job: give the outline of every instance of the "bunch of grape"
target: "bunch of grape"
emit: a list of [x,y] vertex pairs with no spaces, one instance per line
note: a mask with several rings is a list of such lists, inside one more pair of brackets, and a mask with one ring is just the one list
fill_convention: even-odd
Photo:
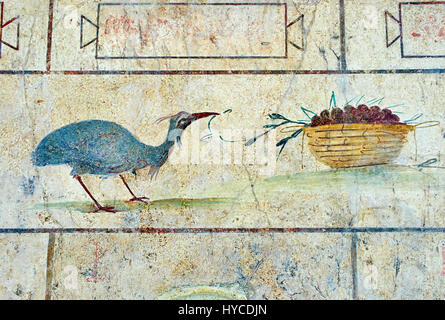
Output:
[[400,123],[400,118],[390,110],[385,108],[381,109],[377,106],[373,106],[369,107],[363,104],[355,107],[349,105],[345,106],[343,110],[340,108],[335,108],[330,111],[328,110],[323,110],[318,117],[318,114],[312,117],[310,126],[312,127],[331,124],[354,123],[381,124],[406,124],[401,122]]

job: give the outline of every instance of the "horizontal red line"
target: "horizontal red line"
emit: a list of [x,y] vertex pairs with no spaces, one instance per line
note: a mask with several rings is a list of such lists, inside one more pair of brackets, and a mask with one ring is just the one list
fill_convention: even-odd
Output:
[[374,70],[53,70],[49,71],[37,70],[0,70],[0,75],[24,75],[48,74],[61,75],[273,75],[290,74],[313,75],[327,75],[334,74],[339,75],[343,74],[347,75],[350,74],[441,74],[445,73],[445,69],[376,69]]
[[253,6],[257,5],[264,6],[275,6],[282,5],[286,6],[288,4],[285,2],[274,3],[258,2],[248,2],[244,3],[240,2],[214,3],[194,3],[186,2],[166,3],[146,2],[134,3],[115,2],[111,3],[99,3],[98,6],[127,6],[136,5],[134,6],[143,5],[155,5],[159,6],[170,5],[179,5],[190,6],[194,5],[201,6],[244,6]]
[[107,234],[122,233],[151,233],[156,234],[179,233],[189,234],[206,233],[383,233],[387,232],[404,233],[445,233],[445,228],[394,228],[390,227],[386,228],[371,227],[367,228],[334,227],[320,228],[301,227],[283,228],[274,227],[254,228],[165,228],[156,228],[148,227],[146,228],[0,228],[0,234],[26,234],[65,233],[69,234],[74,233],[103,233]]
[[445,2],[443,1],[430,1],[426,2],[401,2],[400,5],[432,5],[441,4],[445,4]]

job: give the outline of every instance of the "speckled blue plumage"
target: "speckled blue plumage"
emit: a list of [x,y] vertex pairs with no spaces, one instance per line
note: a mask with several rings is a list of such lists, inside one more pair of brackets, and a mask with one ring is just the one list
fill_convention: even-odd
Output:
[[[107,176],[129,171],[134,173],[139,169],[149,166],[158,168],[164,164],[167,159],[170,148],[175,144],[167,139],[162,145],[154,147],[144,144],[136,139],[128,130],[113,122],[98,120],[88,120],[67,125],[52,132],[43,139],[32,154],[32,161],[36,166],[57,165],[66,164],[72,167],[71,175],[93,174]],[[170,131],[175,123],[170,122]]]

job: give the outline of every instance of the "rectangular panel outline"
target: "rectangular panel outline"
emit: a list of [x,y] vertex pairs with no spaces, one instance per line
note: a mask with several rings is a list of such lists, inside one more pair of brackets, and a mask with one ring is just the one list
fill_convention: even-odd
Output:
[[400,37],[401,57],[404,58],[445,58],[445,55],[405,55],[404,53],[403,40],[403,29],[402,24],[403,26],[402,15],[402,6],[407,5],[437,5],[437,4],[441,5],[445,5],[445,1],[441,1],[433,2],[435,1],[431,1],[427,2],[400,2],[399,5],[399,19]]
[[[242,2],[238,3],[234,2],[216,3],[204,3],[180,2],[172,3],[150,2],[143,2],[139,3],[98,3],[97,14],[97,20],[96,39],[95,58],[103,60],[146,59],[288,59],[288,50],[287,41],[288,37],[287,30],[287,2],[268,3],[250,2]],[[283,56],[126,56],[122,57],[100,56],[98,54],[99,36],[100,8],[103,6],[121,6],[123,5],[134,5],[138,6],[145,5],[155,5],[159,6],[163,5],[202,6],[284,6],[284,34],[285,46],[284,44],[285,51]]]
[[[116,76],[141,75],[218,75],[307,75],[345,75],[378,74],[445,74],[445,68],[412,68],[398,69],[394,68],[390,69],[310,69],[246,69],[243,70],[239,69],[229,70],[213,69],[188,70],[184,69],[160,70],[149,70],[145,69],[137,70],[128,69],[110,70],[105,69],[97,70],[75,70],[71,69],[63,70],[52,70],[51,65],[51,60],[53,25],[54,0],[48,0],[49,4],[48,28],[46,60],[46,67],[41,70],[20,70],[14,69],[10,70],[0,69],[0,75],[69,75],[73,76],[86,75],[112,75]],[[344,21],[344,0],[339,0],[340,9],[339,16],[339,21]],[[344,24],[340,24],[340,32],[341,44],[345,47],[345,35]],[[346,57],[342,56],[341,58],[346,61]]]

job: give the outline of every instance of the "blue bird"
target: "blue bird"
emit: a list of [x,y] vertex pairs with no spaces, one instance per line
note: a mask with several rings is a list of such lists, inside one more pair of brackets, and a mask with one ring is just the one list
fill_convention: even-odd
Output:
[[149,173],[152,179],[158,174],[160,168],[167,160],[175,144],[179,144],[183,132],[193,121],[210,116],[215,116],[220,114],[212,112],[195,113],[191,114],[182,111],[174,115],[163,117],[157,120],[157,124],[164,120],[170,119],[169,129],[165,141],[158,146],[150,146],[139,141],[126,129],[117,123],[100,120],[88,120],[70,124],[56,130],[49,134],[40,142],[31,156],[33,164],[37,166],[56,165],[66,164],[72,167],[71,175],[78,181],[94,203],[97,209],[93,212],[103,211],[118,212],[112,207],[104,207],[96,200],[81,179],[81,175],[88,174],[99,175],[105,177],[119,175],[132,197],[129,201],[137,201],[147,203],[148,197],[136,197],[121,174],[125,172],[131,172],[135,175],[137,170],[150,166]]

